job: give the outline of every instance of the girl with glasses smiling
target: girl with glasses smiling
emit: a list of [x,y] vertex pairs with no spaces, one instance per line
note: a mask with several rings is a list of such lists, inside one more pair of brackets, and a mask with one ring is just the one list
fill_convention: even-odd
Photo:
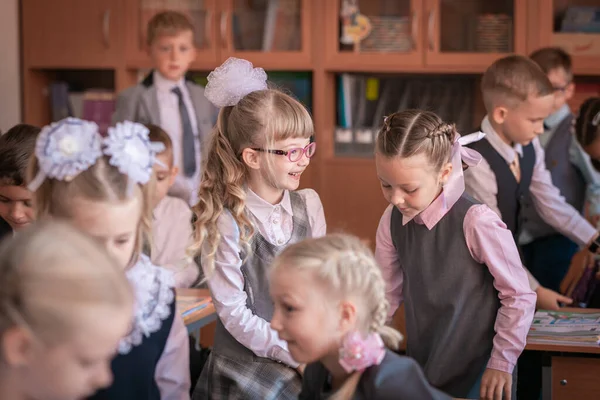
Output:
[[302,366],[292,358],[286,344],[270,326],[274,308],[269,292],[267,272],[275,256],[287,246],[306,238],[324,236],[326,228],[323,210],[318,194],[310,189],[297,191],[301,177],[315,152],[316,144],[310,140],[315,132],[311,117],[302,104],[282,92],[268,88],[266,73],[245,60],[231,58],[209,75],[205,92],[206,98],[221,110],[209,144],[199,191],[199,200],[194,209],[196,216],[194,249],[200,252],[202,265],[219,318],[212,353],[200,376],[193,398],[296,399],[300,391]]

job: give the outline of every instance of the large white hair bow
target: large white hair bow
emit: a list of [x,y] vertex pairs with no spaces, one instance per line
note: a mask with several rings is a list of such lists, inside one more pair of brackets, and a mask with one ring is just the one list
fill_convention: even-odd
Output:
[[208,78],[208,83],[205,89],[205,96],[211,103],[217,107],[234,106],[244,97],[251,92],[267,89],[267,73],[261,68],[254,68],[252,63],[246,60],[233,57],[229,57],[224,63],[209,74]]

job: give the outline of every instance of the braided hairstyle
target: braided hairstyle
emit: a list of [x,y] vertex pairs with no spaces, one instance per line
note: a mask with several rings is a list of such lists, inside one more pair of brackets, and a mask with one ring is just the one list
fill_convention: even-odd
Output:
[[[378,265],[370,249],[357,237],[343,234],[333,234],[324,237],[305,240],[287,247],[275,260],[270,271],[271,275],[277,270],[288,269],[303,270],[312,273],[314,277],[320,281],[327,292],[336,298],[343,299],[351,297],[357,301],[357,330],[363,334],[375,332],[380,334],[382,339],[387,347],[397,351],[403,338],[400,332],[386,325],[387,318],[390,305],[385,296],[385,283]],[[332,398],[337,399],[351,399],[362,372],[355,372],[351,376]]]
[[455,125],[446,123],[433,112],[410,109],[394,113],[385,118],[383,126],[377,135],[376,146],[376,152],[385,157],[392,158],[398,156],[405,158],[424,153],[434,166],[436,171],[440,171],[443,165],[450,161],[452,145],[457,131]]

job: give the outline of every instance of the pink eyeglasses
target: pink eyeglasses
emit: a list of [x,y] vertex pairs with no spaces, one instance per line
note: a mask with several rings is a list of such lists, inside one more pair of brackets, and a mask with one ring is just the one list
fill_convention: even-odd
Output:
[[290,162],[297,162],[301,159],[304,154],[307,158],[311,158],[315,154],[316,148],[316,142],[312,142],[303,148],[295,148],[288,150],[277,150],[257,148],[252,148],[252,150],[274,154],[279,155],[287,156]]

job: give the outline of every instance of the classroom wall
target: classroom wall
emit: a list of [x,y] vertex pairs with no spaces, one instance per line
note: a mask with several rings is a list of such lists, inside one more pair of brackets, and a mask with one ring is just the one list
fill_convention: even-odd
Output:
[[0,63],[0,131],[4,131],[21,121],[21,89],[19,45],[19,23],[18,0],[0,0],[0,52],[1,56]]

